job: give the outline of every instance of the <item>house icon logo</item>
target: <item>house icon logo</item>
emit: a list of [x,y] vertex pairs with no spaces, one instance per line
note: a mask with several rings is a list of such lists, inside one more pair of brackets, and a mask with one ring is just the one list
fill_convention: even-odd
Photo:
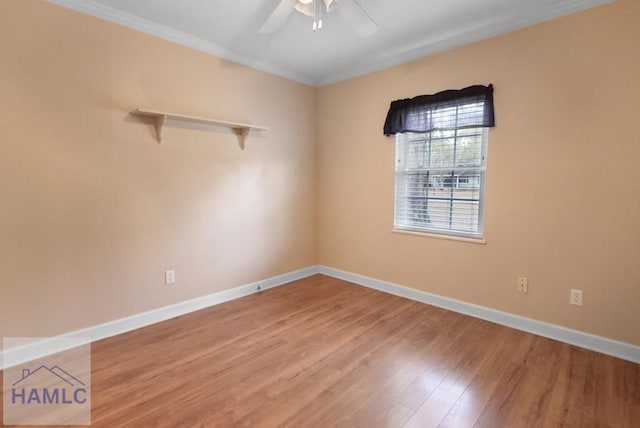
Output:
[[[92,395],[91,342],[89,337],[3,337],[2,357],[2,410],[0,425],[17,426],[43,426],[74,426],[91,424]],[[36,358],[37,353],[47,354]]]
[[45,365],[41,365],[33,370],[26,368],[22,368],[22,374],[21,378],[12,384],[11,393],[11,404],[16,405],[61,405],[84,404],[87,399],[87,389],[85,383],[62,368],[57,365],[50,367]]

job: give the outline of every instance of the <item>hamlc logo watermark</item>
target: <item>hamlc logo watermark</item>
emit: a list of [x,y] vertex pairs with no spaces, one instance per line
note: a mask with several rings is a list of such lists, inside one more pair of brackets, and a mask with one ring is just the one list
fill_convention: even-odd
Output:
[[[7,425],[89,425],[91,421],[91,360],[89,339],[85,338],[65,338],[4,338],[3,345],[4,365],[3,386],[3,423]],[[64,350],[35,360],[28,360],[35,354],[35,350],[42,352]]]

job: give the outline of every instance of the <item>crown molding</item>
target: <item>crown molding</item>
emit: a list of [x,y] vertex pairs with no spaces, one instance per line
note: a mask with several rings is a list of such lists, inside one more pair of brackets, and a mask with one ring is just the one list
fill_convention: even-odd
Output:
[[258,60],[231,52],[222,46],[209,42],[205,40],[145,19],[140,17],[111,8],[92,0],[46,0],[50,3],[88,15],[144,33],[184,46],[203,52],[252,68],[310,86],[316,86],[316,82],[312,79],[270,63]]
[[569,0],[529,15],[513,15],[488,23],[484,23],[479,27],[469,27],[460,29],[456,33],[440,39],[427,39],[414,43],[409,47],[389,52],[372,59],[367,63],[366,59],[357,67],[344,72],[333,74],[315,82],[316,87],[320,87],[336,83],[368,74],[388,68],[418,60],[439,53],[474,43],[558,18],[599,6],[612,3],[616,0]]
[[48,2],[111,22],[228,60],[310,86],[320,87],[357,77],[387,68],[417,60],[431,55],[466,45],[591,8],[614,2],[616,0],[567,0],[533,14],[522,15],[514,14],[480,26],[463,28],[443,38],[420,40],[410,46],[395,50],[376,57],[359,61],[355,67],[317,79],[294,72],[265,61],[259,61],[249,57],[230,52],[226,48],[191,35],[103,5],[93,0],[47,0]]

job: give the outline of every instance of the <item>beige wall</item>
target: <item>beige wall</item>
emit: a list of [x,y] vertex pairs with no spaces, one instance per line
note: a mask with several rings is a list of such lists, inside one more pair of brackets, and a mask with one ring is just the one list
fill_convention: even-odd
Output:
[[[39,1],[0,0],[0,126],[2,179],[0,183],[0,336],[43,336],[59,334],[313,265],[316,261],[315,89],[237,65],[194,50]],[[246,151],[240,151],[236,138],[229,131],[195,129],[191,126],[166,126],[163,145],[155,143],[153,126],[127,114],[139,106],[270,126],[269,133],[248,136]],[[177,285],[164,286],[164,270],[176,270]]]
[[[520,315],[640,345],[640,137],[638,133],[640,88],[640,1],[619,0],[612,4],[318,90],[319,220],[319,263]],[[382,125],[391,100],[476,84],[494,83],[497,124],[490,132],[486,202],[485,245],[390,233],[393,222],[394,139],[382,137]],[[584,289],[584,307],[569,306],[569,288]],[[527,276],[530,280],[529,295],[516,293],[516,277]]]
[[[1,132],[0,231],[0,336],[45,336],[67,332],[250,282],[318,263],[639,345],[640,255],[640,142],[637,133],[640,63],[640,2],[624,0],[600,8],[317,90],[42,2],[0,0],[0,128]],[[390,100],[491,81],[496,87],[497,127],[491,130],[486,210],[486,246],[392,233],[394,141],[380,135]],[[243,153],[229,132],[175,124],[164,129],[164,144],[155,144],[153,127],[127,115],[136,106],[258,123],[272,129],[263,135],[250,135]],[[585,304],[581,309],[567,304],[569,287],[585,289]],[[529,295],[515,292],[516,276],[530,277]],[[163,283],[165,269],[175,269],[178,283],[170,288]]]

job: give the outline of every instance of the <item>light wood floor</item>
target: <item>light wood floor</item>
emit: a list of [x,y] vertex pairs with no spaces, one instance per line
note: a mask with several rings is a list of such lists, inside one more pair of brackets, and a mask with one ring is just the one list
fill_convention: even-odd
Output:
[[640,366],[628,362],[319,275],[304,280],[95,343],[92,347],[93,426],[98,427],[337,427],[621,427],[640,427]]

